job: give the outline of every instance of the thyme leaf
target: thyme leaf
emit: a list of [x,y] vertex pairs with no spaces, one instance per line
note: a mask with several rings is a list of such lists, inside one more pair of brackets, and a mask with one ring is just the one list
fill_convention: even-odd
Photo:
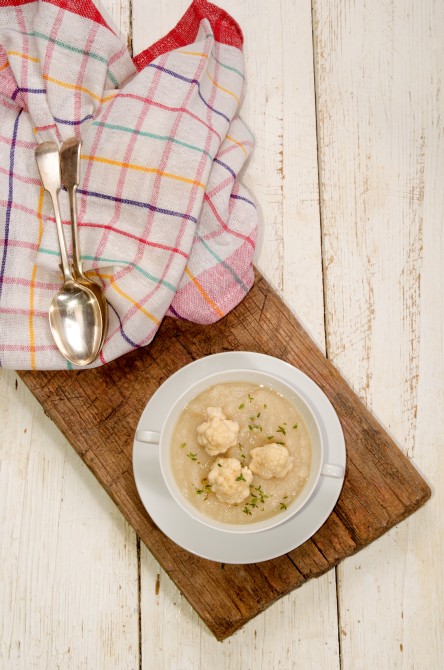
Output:
[[265,499],[271,497],[263,491],[261,484],[257,487],[250,485],[250,490],[251,494],[252,502],[256,502],[258,499],[262,505],[263,503],[264,505]]

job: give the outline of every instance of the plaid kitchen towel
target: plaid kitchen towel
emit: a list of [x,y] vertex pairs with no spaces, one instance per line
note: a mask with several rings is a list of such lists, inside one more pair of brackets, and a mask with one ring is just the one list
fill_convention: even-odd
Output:
[[[74,134],[82,136],[81,175],[78,198],[81,253],[85,270],[100,281],[109,304],[110,326],[98,365],[151,342],[165,314],[206,324],[221,318],[241,300],[253,283],[252,259],[257,231],[257,211],[250,195],[236,178],[254,144],[250,133],[237,114],[245,84],[241,29],[227,13],[204,0],[195,0],[174,29],[164,38],[132,59],[127,48],[111,29],[91,0],[1,0],[0,21],[0,362],[3,367],[18,369],[53,369],[70,367],[56,348],[49,329],[48,310],[52,298],[61,285],[60,258],[51,203],[40,182],[34,155],[35,144],[48,140],[60,142]],[[68,245],[71,239],[67,195],[62,191],[59,196]]]

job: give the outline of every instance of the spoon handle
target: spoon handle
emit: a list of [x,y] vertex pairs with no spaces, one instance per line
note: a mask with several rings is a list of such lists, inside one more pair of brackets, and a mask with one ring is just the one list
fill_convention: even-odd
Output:
[[61,147],[60,153],[61,167],[61,175],[62,181],[68,193],[69,200],[73,249],[72,255],[74,274],[77,278],[81,277],[83,273],[81,260],[77,214],[77,189],[80,179],[80,152],[82,143],[80,138],[76,137],[72,137],[64,141]]
[[68,256],[62,222],[58,197],[59,190],[54,192],[49,191],[52,201],[55,216],[57,233],[59,243],[61,258],[61,265],[65,282],[73,279],[72,271]]
[[80,250],[78,226],[77,213],[77,200],[76,196],[77,186],[74,186],[67,189],[68,193],[69,201],[72,236],[72,256],[74,275],[78,277],[83,274],[82,263],[80,256]]
[[60,157],[58,147],[55,142],[45,142],[38,145],[35,150],[35,156],[38,168],[44,189],[50,194],[53,206],[55,217],[57,234],[59,243],[61,258],[61,265],[65,281],[73,279],[71,267],[68,256],[59,205],[58,196],[61,186],[61,178]]

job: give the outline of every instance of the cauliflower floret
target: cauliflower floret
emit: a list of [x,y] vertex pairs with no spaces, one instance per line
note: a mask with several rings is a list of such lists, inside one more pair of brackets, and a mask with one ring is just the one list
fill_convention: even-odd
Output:
[[208,407],[206,412],[208,420],[197,427],[197,440],[200,445],[204,447],[207,453],[212,456],[224,453],[231,447],[237,445],[237,438],[239,431],[239,424],[234,421],[228,420],[220,407]]
[[271,443],[264,446],[255,448],[250,451],[252,459],[249,465],[251,471],[256,474],[265,479],[270,479],[274,477],[279,478],[284,478],[293,467],[293,460],[286,447],[275,443]]
[[220,501],[230,504],[239,503],[249,496],[250,492],[249,486],[252,482],[253,476],[248,467],[243,467],[238,459],[234,458],[218,458],[214,463],[208,475],[208,481],[211,486],[212,491]]
[[208,407],[206,411],[206,415],[207,415],[209,419],[215,418],[226,419],[226,416],[225,416],[221,407]]

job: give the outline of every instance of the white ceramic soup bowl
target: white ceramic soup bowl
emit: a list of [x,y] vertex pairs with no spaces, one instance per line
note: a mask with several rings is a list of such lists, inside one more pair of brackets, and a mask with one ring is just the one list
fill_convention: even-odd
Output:
[[[233,369],[208,375],[191,386],[175,400],[164,421],[160,432],[147,430],[137,430],[136,440],[158,446],[161,472],[167,489],[178,505],[194,519],[209,527],[225,532],[246,534],[267,530],[282,523],[297,513],[307,502],[313,493],[320,478],[324,476],[342,478],[344,474],[344,466],[324,462],[324,447],[320,429],[314,414],[306,400],[291,386],[278,377],[255,370]],[[262,521],[249,521],[243,524],[230,524],[215,520],[198,510],[185,496],[178,485],[173,472],[171,460],[172,456],[172,436],[179,417],[187,404],[202,392],[217,384],[243,382],[252,383],[270,388],[283,396],[293,404],[301,415],[309,434],[312,451],[311,465],[308,478],[301,492],[287,508]]]

